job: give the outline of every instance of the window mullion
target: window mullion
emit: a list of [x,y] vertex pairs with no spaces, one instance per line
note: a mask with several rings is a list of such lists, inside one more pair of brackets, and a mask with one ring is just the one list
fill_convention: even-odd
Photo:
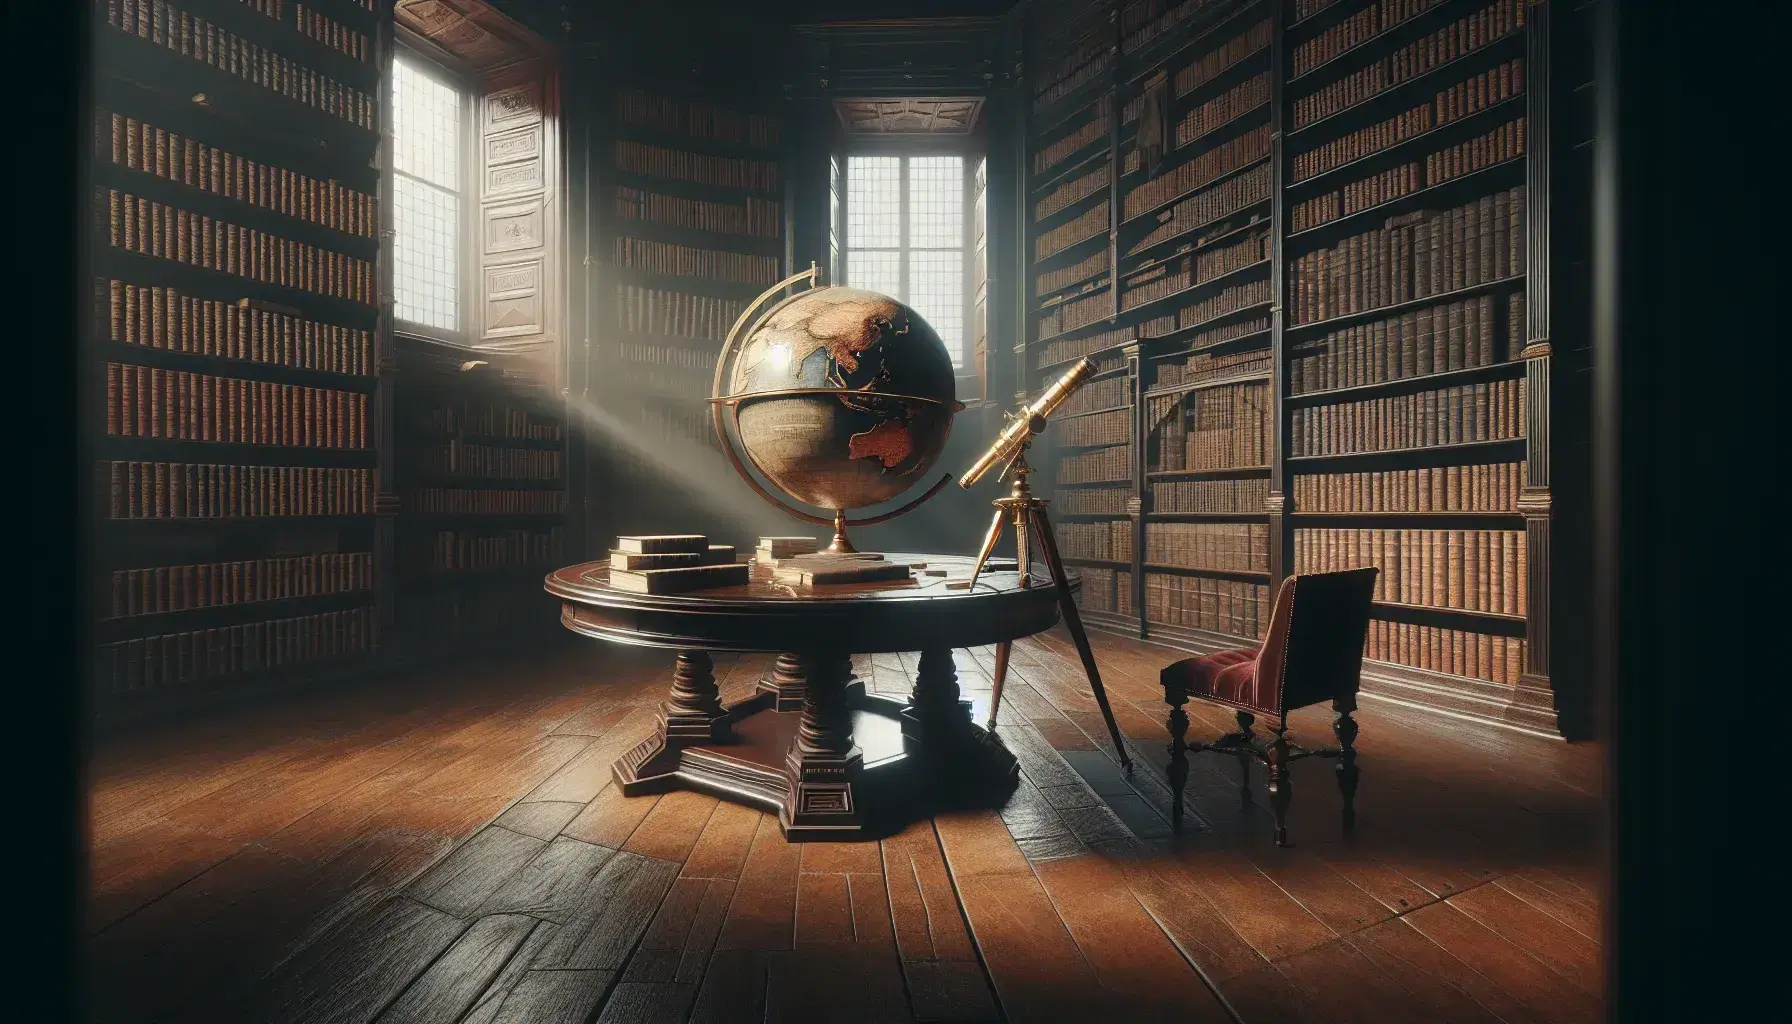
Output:
[[911,286],[909,265],[910,229],[910,210],[909,191],[910,157],[904,156],[900,158],[898,184],[899,201],[898,269],[899,293],[897,298],[904,303],[910,303]]

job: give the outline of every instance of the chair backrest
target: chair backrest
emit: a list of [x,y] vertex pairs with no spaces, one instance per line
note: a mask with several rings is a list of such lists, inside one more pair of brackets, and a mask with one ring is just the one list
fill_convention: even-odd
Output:
[[1283,581],[1272,613],[1270,627],[1258,663],[1258,693],[1265,700],[1274,695],[1279,713],[1356,693],[1372,601],[1373,586],[1379,569],[1372,568],[1292,576]]

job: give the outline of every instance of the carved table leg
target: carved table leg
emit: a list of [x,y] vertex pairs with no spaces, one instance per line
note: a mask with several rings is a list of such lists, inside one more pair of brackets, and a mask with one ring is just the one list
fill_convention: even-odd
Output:
[[1270,799],[1275,821],[1274,840],[1278,847],[1288,847],[1286,821],[1293,794],[1292,789],[1288,742],[1285,735],[1287,725],[1285,720],[1280,720],[1272,727],[1275,737],[1266,751],[1268,766]]
[[851,672],[850,655],[832,653],[822,654],[780,655],[779,667],[786,666],[786,657],[807,679],[801,720],[785,761],[789,789],[780,816],[785,832],[857,832],[863,825],[861,810],[854,796],[854,784],[864,759],[852,736],[852,710],[847,706],[845,687]]
[[798,712],[804,707],[807,678],[807,669],[799,655],[787,652],[779,655],[774,663],[760,679],[756,688],[757,692],[773,694],[775,711],[782,712]]
[[970,732],[964,727],[970,723],[970,703],[961,699],[954,659],[950,649],[934,649],[921,652],[914,685],[907,708],[902,713],[902,729],[904,736],[922,742],[949,742]]
[[723,715],[710,654],[702,651],[682,651],[677,654],[670,699],[660,705],[659,729],[616,762],[613,768],[614,777],[625,793],[639,793],[670,777],[678,768],[680,749],[685,746],[707,743],[719,738],[719,720]]
[[1235,752],[1240,768],[1240,791],[1241,803],[1251,803],[1250,776],[1251,752],[1255,737],[1253,730],[1255,718],[1250,712],[1238,711],[1235,716],[1239,727],[1238,738],[1243,748]]
[[1349,833],[1354,827],[1355,821],[1354,800],[1359,777],[1354,744],[1358,733],[1358,725],[1351,716],[1356,707],[1354,695],[1333,700],[1335,716],[1332,729],[1340,745],[1339,762],[1335,769],[1338,786],[1342,797],[1344,832]]
[[1166,703],[1170,705],[1167,724],[1171,740],[1168,749],[1170,758],[1167,775],[1173,796],[1172,805],[1172,829],[1180,830],[1184,811],[1183,796],[1189,769],[1186,738],[1189,718],[1183,708],[1188,698],[1183,686],[1176,682],[1169,682],[1164,685]]

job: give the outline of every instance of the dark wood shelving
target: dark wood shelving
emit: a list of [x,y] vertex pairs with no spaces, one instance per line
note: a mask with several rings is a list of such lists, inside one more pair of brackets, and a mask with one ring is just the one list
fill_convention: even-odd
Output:
[[1288,403],[1296,405],[1319,405],[1374,396],[1424,391],[1466,383],[1501,379],[1521,373],[1525,367],[1523,360],[1508,360],[1486,365],[1392,379],[1367,384],[1293,393],[1288,394]]
[[374,518],[374,512],[370,509],[363,513],[304,515],[215,517],[110,517],[103,514],[97,517],[100,523],[110,526],[129,524],[155,524],[159,527],[190,526],[212,530],[235,527],[270,528],[290,528],[307,525],[325,527],[367,523]]
[[1167,563],[1143,562],[1142,566],[1146,571],[1169,572],[1186,575],[1194,575],[1211,576],[1251,582],[1265,582],[1271,577],[1267,571],[1242,570],[1232,570]]
[[[1236,212],[1143,247],[1137,247],[1122,256],[1122,260],[1148,257],[1141,264],[1126,271],[1132,273],[1180,256],[1204,252],[1256,229],[1269,229],[1272,223],[1270,219],[1260,216],[1215,235],[1193,242],[1188,240],[1190,235],[1248,211],[1257,211],[1264,203],[1253,203]],[[1147,255],[1176,246],[1172,251],[1154,256]]]
[[[122,43],[125,49],[112,55],[120,61],[108,67],[108,73],[144,88],[192,101],[193,96],[204,95],[206,109],[216,108],[217,112],[261,135],[277,135],[290,130],[317,139],[352,138],[370,154],[379,141],[377,127],[364,127],[190,56],[102,23],[93,29],[109,49]],[[363,92],[377,100],[377,90],[362,88]]]
[[[212,104],[200,105],[194,102],[191,93],[179,94],[167,88],[167,83],[148,83],[117,75],[101,75],[93,83],[93,103],[96,116],[115,112],[134,118],[257,161],[280,166],[320,180],[335,180],[343,185],[372,194],[377,186],[377,170],[370,165],[364,140],[351,138],[352,145],[331,145],[327,139],[307,139],[299,133],[283,135],[270,132],[264,119],[246,119]],[[106,154],[95,160],[109,159],[109,139]]]
[[1107,138],[1096,139],[1065,157],[1061,162],[1040,173],[1039,183],[1033,186],[1033,193],[1036,198],[1093,167],[1097,163],[1107,158]]
[[446,585],[487,582],[493,580],[533,577],[542,578],[560,566],[559,562],[519,566],[515,565],[460,569],[450,569],[426,568],[408,573],[411,579]]
[[[1230,29],[1236,30],[1244,15],[1261,6],[1259,0],[1251,0],[1226,13],[1216,20],[1206,23],[1191,21],[1179,28],[1163,34],[1129,57],[1122,54],[1122,60],[1135,65],[1123,78],[1123,84],[1134,85],[1149,77],[1180,56]],[[1189,29],[1200,25],[1198,30],[1189,35]],[[1176,38],[1186,34],[1186,38]]]
[[1167,522],[1212,520],[1219,521],[1254,521],[1267,518],[1268,513],[1262,512],[1150,512],[1143,516],[1148,521],[1169,521]]
[[114,435],[102,435],[93,439],[100,458],[129,461],[201,462],[208,464],[239,464],[285,468],[368,469],[378,453],[371,447],[354,449]]
[[1043,173],[1032,187],[1030,199],[1035,202],[1056,187],[1077,176],[1079,172],[1086,172],[1093,169],[1096,165],[1107,160],[1108,154],[1095,148],[1096,143],[1091,143],[1082,153],[1073,154],[1074,158]]
[[1131,444],[1130,438],[1125,440],[1089,443],[1072,443],[1061,441],[1055,442],[1054,447],[1061,451],[1073,450],[1080,451],[1088,451],[1106,448],[1119,447]]
[[1341,15],[1356,14],[1361,8],[1353,5],[1347,0],[1334,0],[1334,2],[1302,19],[1292,20],[1285,24],[1284,33],[1291,47],[1295,41],[1293,37],[1298,33],[1310,33],[1315,34],[1343,20]]
[[1512,275],[1396,303],[1286,327],[1285,334],[1305,336],[1314,333],[1321,333],[1345,324],[1374,319],[1413,309],[1498,290],[1525,280],[1526,274]]
[[563,490],[567,487],[565,479],[542,479],[439,474],[405,474],[405,488],[473,489],[478,490]]
[[1129,518],[1130,513],[1122,512],[1070,512],[1056,507],[1051,513],[1054,518],[1087,518],[1120,519]]
[[[737,283],[702,277],[667,274],[612,264],[612,268],[618,282],[723,298],[750,299],[755,297],[771,284]],[[618,237],[639,237],[631,235],[621,235]]]
[[[1369,63],[1364,57],[1372,58],[1389,56],[1391,42],[1407,43],[1414,41],[1406,36],[1419,36],[1425,33],[1412,31],[1415,26],[1425,26],[1437,12],[1446,10],[1461,13],[1460,7],[1446,2],[1441,2],[1402,21],[1300,73],[1291,76],[1287,81],[1288,86],[1299,85],[1310,90],[1330,84],[1332,79],[1320,82],[1314,78],[1328,68],[1336,70],[1345,61],[1354,57],[1359,59],[1359,63],[1345,70],[1354,70]],[[1352,14],[1362,9],[1355,8]]]
[[[1345,215],[1320,225],[1286,235],[1287,243],[1298,242],[1311,247],[1298,249],[1299,254],[1319,248],[1336,239],[1373,229],[1373,221],[1383,220],[1426,207],[1435,201],[1444,209],[1454,205],[1448,198],[1438,201],[1440,196],[1472,194],[1476,196],[1499,190],[1500,186],[1490,183],[1490,179],[1519,179],[1515,184],[1522,184],[1522,169],[1526,160],[1521,156],[1488,166]],[[1291,245],[1290,252],[1297,253]]]
[[[1068,93],[1051,101],[1043,106],[1034,106],[1031,112],[1032,122],[1038,126],[1043,126],[1041,130],[1049,131],[1086,107],[1111,86],[1111,76],[1097,74]],[[1100,58],[1095,58],[1070,73],[1074,74]]]
[[[1057,360],[1036,366],[1033,372],[1043,372],[1070,365],[1086,357],[1096,361],[1098,356],[1114,353],[1124,347],[1139,342],[1136,338],[1120,342],[1077,356]],[[1094,328],[1113,329],[1113,325],[1110,321],[1104,320],[1099,322],[1047,339],[1042,339],[1042,342],[1063,340],[1076,332],[1098,333]],[[1100,377],[1112,371],[1105,371]]]
[[[1521,273],[1297,325],[1283,322],[1299,256],[1380,225],[1387,217],[1459,205],[1516,186],[1528,188],[1524,267],[1536,273],[1549,266],[1550,229],[1535,218],[1557,218],[1545,186],[1553,137],[1542,111],[1550,74],[1547,8],[1527,7],[1525,25],[1294,130],[1295,101],[1389,55],[1474,11],[1476,5],[1442,3],[1388,28],[1371,27],[1365,40],[1290,77],[1291,48],[1374,5],[1376,0],[1342,0],[1296,23],[1282,4],[1217,3],[1129,52],[1123,40],[1117,69],[1081,87],[1082,107],[1052,121],[1059,134],[1102,101],[1119,118],[1152,74],[1174,74],[1265,17],[1276,23],[1270,46],[1252,50],[1169,102],[1172,119],[1269,69],[1271,98],[1210,128],[1168,153],[1162,175],[1214,151],[1217,144],[1267,120],[1276,150],[1125,216],[1127,194],[1149,179],[1143,166],[1029,227],[1022,244],[1106,200],[1115,223],[1046,259],[1075,261],[1103,242],[1111,247],[1111,267],[1037,297],[1035,313],[1106,287],[1119,306],[1129,277],[1172,269],[1175,262],[1268,232],[1271,257],[1138,304],[1071,331],[1028,341],[1028,364],[1048,345],[1117,330],[1133,336],[1087,355],[1109,363],[1101,377],[1128,380],[1127,402],[1079,415],[1132,413],[1126,478],[1057,487],[1100,488],[1128,501],[1129,512],[1062,514],[1066,520],[1099,523],[1135,520],[1134,546],[1117,559],[1083,563],[1136,571],[1110,600],[1131,610],[1085,612],[1090,624],[1177,645],[1240,646],[1256,643],[1211,629],[1162,623],[1144,572],[1227,579],[1268,587],[1291,572],[1296,530],[1329,527],[1526,530],[1536,557],[1524,582],[1530,617],[1379,603],[1376,616],[1434,628],[1527,638],[1525,680],[1461,681],[1409,665],[1393,666],[1408,687],[1464,695],[1469,687],[1548,690],[1548,521],[1511,510],[1470,512],[1304,512],[1291,509],[1297,479],[1319,474],[1466,466],[1521,461],[1525,488],[1548,487],[1547,444],[1550,389],[1532,386],[1522,413],[1529,437],[1294,457],[1288,421],[1294,410],[1526,376],[1536,384],[1539,360],[1515,360],[1507,333],[1548,336],[1548,281]],[[1338,330],[1484,296],[1503,298],[1525,291],[1524,327],[1495,318],[1502,362],[1293,394],[1286,383],[1297,346]],[[1280,424],[1268,465],[1204,470],[1146,469],[1155,433],[1138,404],[1239,385],[1273,388],[1265,423]],[[1527,91],[1293,183],[1285,178],[1299,152],[1431,101],[1436,94],[1523,54]],[[1288,228],[1293,205],[1332,192],[1493,131],[1524,115],[1525,153],[1297,231]],[[1271,542],[1268,571],[1241,573],[1148,561],[1159,523],[1266,524]],[[1194,226],[1163,228],[1176,204],[1210,201],[1213,189],[1269,166],[1278,172],[1269,196]],[[1267,354],[1270,368],[1149,389],[1159,361],[1213,351]],[[1148,337],[1137,337],[1144,323],[1270,273],[1281,294]],[[1225,495],[1268,488],[1264,512],[1151,512],[1153,490],[1170,481],[1215,481],[1205,502],[1238,509]],[[1032,198],[1104,161],[1117,170],[1132,159],[1139,121],[1135,116],[1037,181]],[[1062,359],[1032,369],[1033,380],[1048,380],[1072,360]],[[1201,334],[1246,331],[1236,338],[1192,341]],[[1102,446],[1052,446],[1067,454]],[[1048,137],[1037,133],[1027,142],[1031,153]],[[1153,231],[1178,233],[1143,245]],[[1434,706],[1455,714],[1447,695]]]
[[1099,231],[1069,243],[1047,255],[1035,258],[1031,264],[1036,274],[1038,268],[1058,261],[1066,255],[1071,253],[1086,254],[1086,248],[1089,242],[1098,240],[1106,241],[1110,233],[1108,229],[1104,227]]
[[1246,77],[1243,72],[1264,61],[1265,57],[1273,54],[1273,44],[1250,51],[1205,81],[1198,84],[1185,93],[1177,94],[1174,99],[1178,109],[1186,109],[1213,98],[1224,90],[1222,86],[1236,85],[1240,78]]
[[1436,90],[1439,82],[1455,73],[1486,70],[1479,65],[1486,64],[1497,66],[1498,58],[1507,56],[1514,40],[1523,42],[1524,31],[1519,29],[1489,41],[1481,47],[1384,89],[1357,102],[1300,127],[1290,128],[1285,137],[1290,145],[1298,138],[1311,138],[1316,130],[1329,125],[1334,129],[1333,134],[1340,134],[1364,126],[1353,123],[1366,112],[1374,117],[1385,117],[1389,111],[1397,111],[1404,99],[1429,89]]
[[94,272],[99,277],[117,276],[139,286],[175,287],[190,295],[230,302],[245,298],[301,309],[301,317],[315,322],[358,329],[368,329],[377,315],[377,308],[370,303],[311,292],[294,286],[273,284],[239,275],[133,252],[105,244],[103,233],[98,236],[90,258],[95,265]]
[[[1034,219],[1034,232],[1039,233],[1047,231],[1061,223],[1074,219],[1070,214],[1087,212],[1085,207],[1095,205],[1090,201],[1099,198],[1107,202],[1109,192],[1114,188],[1111,182],[1097,187],[1085,195],[1071,201],[1058,210]],[[1032,205],[1037,206],[1037,201]]]
[[[1269,328],[1197,347],[1152,354],[1151,359],[1167,359],[1190,355],[1239,344],[1249,341],[1265,341],[1270,339],[1273,332]],[[1185,328],[1179,328],[1175,331],[1145,340],[1149,344],[1154,347],[1167,343],[1173,343],[1204,329],[1206,322]]]
[[1272,380],[1272,374],[1267,371],[1233,375],[1149,390],[1142,396],[1148,399],[1190,393],[1202,390],[1245,383]]
[[[1223,313],[1216,314],[1194,324],[1178,328],[1173,332],[1148,340],[1155,341],[1186,332],[1197,332],[1212,325],[1248,312],[1269,309],[1276,305],[1272,300],[1244,305]],[[1223,344],[1231,344],[1230,340]]]
[[1233,476],[1256,476],[1267,475],[1271,470],[1270,465],[1251,467],[1233,467],[1218,469],[1147,470],[1145,476],[1150,479],[1203,478],[1221,478]]
[[209,355],[107,340],[93,342],[95,354],[102,360],[225,377],[369,394],[377,387],[377,378],[369,374],[348,373],[293,367],[279,363],[258,361],[218,355]]
[[[1432,145],[1443,147],[1445,139],[1478,134],[1476,130],[1489,121],[1497,120],[1496,113],[1514,116],[1523,111],[1525,96],[1521,93],[1411,137],[1287,185],[1287,191],[1305,196],[1309,193],[1323,190],[1312,187],[1317,184],[1340,188],[1359,179],[1353,175],[1367,175],[1374,172],[1364,168],[1399,162],[1394,157],[1404,158],[1409,151],[1425,149]],[[1335,185],[1330,184],[1332,179],[1350,176],[1350,181]],[[1461,180],[1490,168],[1484,168],[1451,180]],[[1525,157],[1521,156],[1501,164],[1522,161]]]
[[[1148,217],[1152,217],[1177,204],[1226,181],[1254,170],[1270,161],[1271,157],[1266,155],[1216,175],[1201,182],[1180,193],[1136,214],[1124,216],[1120,223],[1122,228],[1135,224]],[[1257,205],[1252,203],[1190,229],[1191,231],[1224,221],[1228,217],[1235,216]],[[1174,171],[1173,167],[1135,186],[1135,190]]]
[[1468,520],[1503,521],[1522,519],[1522,514],[1515,511],[1503,512],[1477,511],[1412,511],[1342,512],[1296,511],[1288,514],[1295,520],[1320,519],[1329,521],[1344,520],[1397,518],[1402,520],[1439,519],[1455,522]]
[[[1239,129],[1245,121],[1260,115],[1267,115],[1270,111],[1274,100],[1266,100],[1258,104],[1240,111],[1226,120],[1175,146],[1173,151],[1195,148],[1208,139],[1227,133],[1228,138],[1243,133],[1235,130],[1228,133],[1228,129]],[[1136,129],[1130,132],[1122,131],[1120,140],[1122,147],[1131,146],[1136,140]],[[1142,168],[1126,173],[1137,174]]]
[[1064,555],[1063,559],[1067,564],[1095,566],[1100,567],[1130,568],[1132,563],[1128,561],[1124,561]]
[[1287,454],[1284,461],[1303,465],[1323,463],[1345,460],[1356,460],[1421,453],[1440,453],[1476,450],[1526,444],[1526,437],[1436,444],[1413,447],[1320,455],[1299,456]]
[[1116,406],[1101,409],[1070,413],[1061,414],[1055,417],[1058,421],[1122,411],[1130,411],[1133,407],[1129,404]]
[[748,234],[703,231],[644,219],[627,219],[618,217],[611,220],[618,236],[670,243],[711,250],[740,252],[750,255],[782,257],[784,241],[780,238]]
[[1105,278],[1110,277],[1110,269],[1102,269],[1035,298],[1037,304],[1031,312],[1035,315],[1047,312],[1066,302],[1105,290],[1110,286]]
[[776,163],[780,160],[780,147],[762,147],[749,142],[731,142],[724,140],[699,138],[680,132],[670,132],[630,123],[617,117],[614,138],[618,141],[629,141],[687,152]]
[[371,588],[330,593],[273,598],[173,611],[102,617],[97,622],[96,643],[110,643],[148,635],[223,627],[280,618],[285,618],[366,607],[375,597]]
[[96,188],[109,188],[241,226],[370,262],[378,257],[378,242],[375,238],[328,227],[317,222],[286,214],[148,172],[96,158],[92,172]]
[[[1134,314],[1173,300],[1186,301],[1190,296],[1215,290],[1220,290],[1222,286],[1235,283],[1245,275],[1269,270],[1275,262],[1271,259],[1264,259],[1213,277],[1201,282],[1168,294],[1144,301],[1136,305],[1122,309],[1122,315]],[[1123,288],[1122,293],[1123,302],[1126,292]]]
[[1525,622],[1525,617],[1521,615],[1423,605],[1416,605],[1384,601],[1375,601],[1373,607],[1378,610],[1401,611],[1435,615],[1481,619],[1489,619],[1521,624]]
[[[679,178],[664,177],[644,172],[635,172],[616,167],[610,169],[612,183],[684,198],[723,202],[738,203],[749,197],[782,202],[784,190],[741,186],[716,185]],[[603,202],[614,202],[614,193],[603,195]]]
[[[178,4],[170,5],[201,16],[217,27],[228,31],[270,52],[275,52],[344,84],[368,93],[378,94],[378,66],[373,61],[361,61],[303,33],[291,21],[267,17],[239,0],[181,0]],[[368,37],[368,52],[374,49],[376,29],[363,25],[355,27]],[[300,57],[288,52],[290,43],[296,43],[304,52]],[[179,32],[176,25],[163,30],[173,34]]]
[[540,513],[446,513],[411,511],[406,510],[405,503],[401,503],[401,517],[414,521],[445,523],[472,521],[482,523],[491,523],[513,521],[517,522],[538,523],[544,520],[566,519],[571,511]]

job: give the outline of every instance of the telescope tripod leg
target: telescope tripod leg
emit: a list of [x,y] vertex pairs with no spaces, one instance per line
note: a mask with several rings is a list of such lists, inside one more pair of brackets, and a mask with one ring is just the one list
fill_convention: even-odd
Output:
[[997,716],[1010,658],[1012,645],[1011,641],[1004,641],[997,644],[995,650],[995,664],[992,676],[993,684],[987,725],[987,729],[991,731],[995,729]]
[[991,525],[981,547],[974,565],[971,583],[973,589],[988,559],[999,541],[1007,514],[1005,509],[998,508]]
[[1063,618],[1076,646],[1092,690],[1111,736],[1119,760],[1126,773],[1132,773],[1132,765],[1113,715],[1080,614],[1068,587],[1067,577],[1045,508],[1034,506],[1031,515],[1031,524],[1038,537],[1041,548],[1059,595],[1059,600]]

